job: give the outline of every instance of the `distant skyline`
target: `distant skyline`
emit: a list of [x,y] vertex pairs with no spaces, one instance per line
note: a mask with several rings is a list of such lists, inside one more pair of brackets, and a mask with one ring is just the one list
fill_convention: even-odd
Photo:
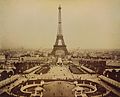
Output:
[[59,3],[62,7],[62,28],[64,39],[68,49],[71,48],[79,48],[77,47],[84,49],[111,49],[120,48],[120,0],[0,0],[0,48],[21,48],[19,47],[28,48],[52,48],[55,43],[57,33],[58,19],[58,9]]

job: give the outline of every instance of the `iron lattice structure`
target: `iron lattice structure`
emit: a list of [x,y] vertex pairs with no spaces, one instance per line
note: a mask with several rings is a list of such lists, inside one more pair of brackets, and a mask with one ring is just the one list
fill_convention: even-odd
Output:
[[65,44],[62,32],[62,25],[61,12],[61,6],[59,6],[58,9],[59,13],[58,11],[58,30],[55,44],[53,47],[53,49],[51,53],[51,54],[56,56],[57,54],[56,53],[60,51],[63,51],[65,53],[62,55],[68,55],[68,51]]

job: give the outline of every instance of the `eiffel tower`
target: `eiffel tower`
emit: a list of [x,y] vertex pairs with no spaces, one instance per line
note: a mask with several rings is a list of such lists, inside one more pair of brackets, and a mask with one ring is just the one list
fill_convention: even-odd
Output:
[[68,51],[66,47],[62,33],[62,27],[61,14],[61,6],[59,6],[58,9],[59,10],[58,17],[58,29],[56,41],[54,47],[53,45],[53,49],[51,53],[51,54],[55,56],[63,56],[68,55]]

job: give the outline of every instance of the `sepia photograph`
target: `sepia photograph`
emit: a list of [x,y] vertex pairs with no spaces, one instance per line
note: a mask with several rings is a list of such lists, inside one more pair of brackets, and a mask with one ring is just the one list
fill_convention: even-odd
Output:
[[0,97],[120,97],[120,0],[0,0]]

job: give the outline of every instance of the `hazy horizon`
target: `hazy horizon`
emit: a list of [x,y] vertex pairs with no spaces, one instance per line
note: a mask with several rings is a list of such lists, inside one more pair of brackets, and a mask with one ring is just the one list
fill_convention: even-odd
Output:
[[77,47],[84,49],[119,49],[120,47],[120,0],[66,0],[0,0],[0,48],[22,48],[20,47],[27,48],[52,48],[55,43],[57,31],[57,30],[58,7],[60,3],[62,7],[62,31],[67,48],[79,48]]

